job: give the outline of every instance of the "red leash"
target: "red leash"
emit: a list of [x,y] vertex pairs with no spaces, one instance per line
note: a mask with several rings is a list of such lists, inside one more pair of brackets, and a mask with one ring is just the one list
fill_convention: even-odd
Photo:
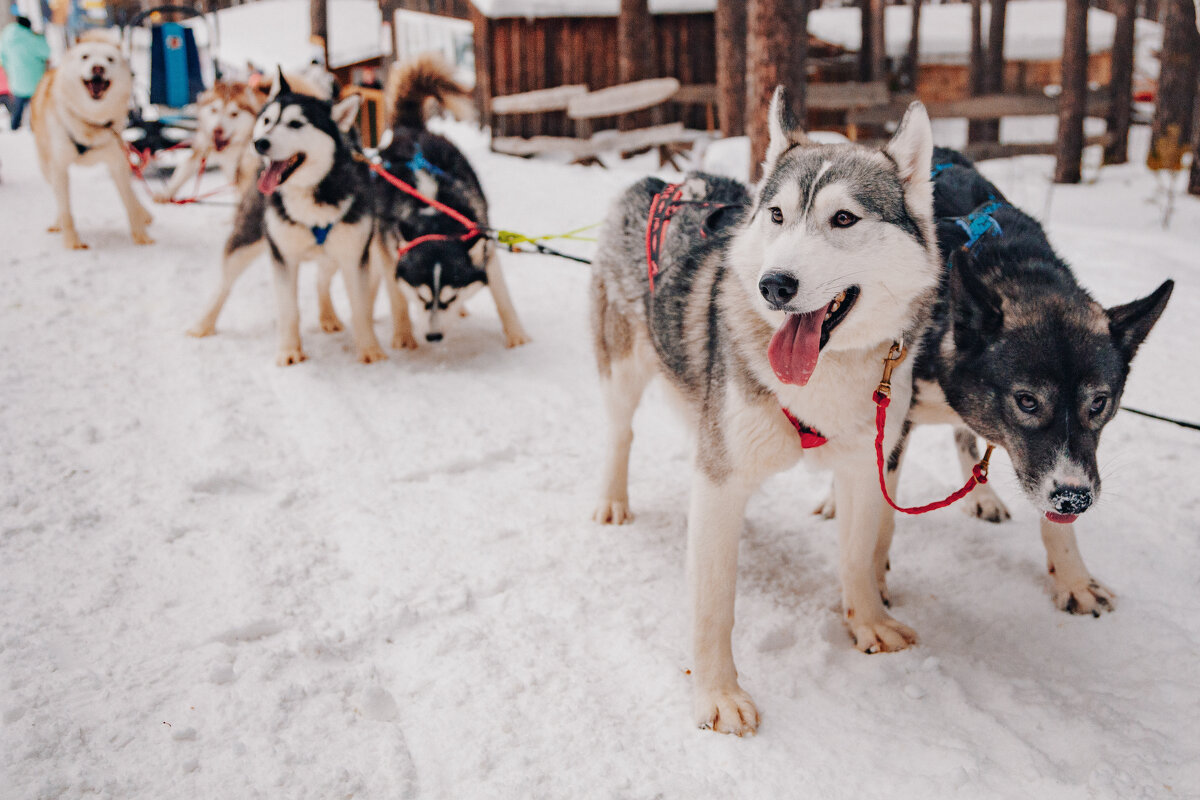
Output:
[[418,190],[390,173],[378,164],[356,153],[356,157],[363,161],[377,174],[394,187],[450,217],[465,227],[465,232],[457,236],[442,234],[428,234],[417,238],[402,245],[398,251],[398,259],[419,245],[431,241],[460,241],[464,243],[483,235],[484,232],[480,225],[452,207],[421,194]]
[[[135,176],[147,189],[151,189],[148,179],[144,175],[145,170],[155,159],[151,149],[139,150],[130,143],[125,143],[130,169]],[[206,166],[206,159],[202,159],[201,167],[197,174],[192,197],[179,199],[171,198],[169,202],[178,205],[184,205],[196,203],[232,188],[232,184],[227,184],[205,193],[199,193],[199,188]],[[190,146],[188,142],[181,142],[161,151],[166,152]]]
[[891,374],[907,355],[906,349],[898,343],[894,343],[884,359],[884,371],[882,379],[872,397],[877,406],[875,446],[879,483],[884,498],[892,508],[903,513],[917,515],[949,506],[966,496],[978,485],[987,484],[989,463],[994,446],[989,443],[984,456],[972,469],[972,475],[963,487],[943,500],[917,507],[907,508],[897,505],[889,495],[886,485],[883,446],[887,409],[890,404],[891,382]]

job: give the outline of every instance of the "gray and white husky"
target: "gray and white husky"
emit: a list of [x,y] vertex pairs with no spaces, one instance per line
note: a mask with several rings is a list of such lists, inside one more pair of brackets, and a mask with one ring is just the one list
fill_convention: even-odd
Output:
[[[696,448],[688,522],[688,569],[693,621],[694,719],[699,726],[738,735],[755,731],[760,715],[739,684],[731,647],[738,543],[747,501],[764,479],[805,457],[835,471],[840,508],[841,573],[845,619],[858,648],[868,652],[903,649],[916,641],[912,631],[889,615],[881,599],[878,541],[885,509],[877,478],[873,394],[892,343],[903,338],[917,350],[939,274],[929,173],[933,138],[925,108],[914,102],[891,142],[881,151],[854,145],[814,145],[801,132],[780,86],[769,110],[770,139],[761,182],[753,199],[733,180],[691,174],[680,187],[681,204],[667,227],[653,291],[647,273],[647,223],[650,206],[664,184],[649,178],[629,189],[613,208],[601,237],[591,288],[595,348],[610,424],[607,461],[595,520],[619,524],[629,520],[627,472],[634,413],[649,379],[661,373],[685,410],[695,434]],[[911,395],[911,357],[893,375],[894,405],[906,409]],[[903,413],[888,419],[885,448],[899,443]],[[827,443],[805,449],[800,430],[818,432]]]
[[335,104],[293,91],[281,71],[253,129],[254,147],[264,162],[256,188],[244,194],[235,217],[235,226],[225,246],[220,287],[201,320],[188,331],[195,336],[209,335],[236,279],[264,250],[270,253],[277,298],[279,343],[277,361],[281,367],[306,360],[300,341],[297,289],[299,265],[307,260],[320,263],[318,286],[321,327],[328,332],[342,329],[330,299],[329,287],[334,274],[341,270],[352,310],[352,325],[358,361],[369,363],[386,358],[371,324],[372,270],[372,242],[375,224],[375,195],[367,166],[354,159],[348,137],[359,110],[360,97],[353,94]]
[[[1174,283],[1167,280],[1148,296],[1106,310],[1079,286],[1066,263],[1053,251],[1039,223],[1015,207],[960,154],[939,148],[935,154],[935,211],[944,267],[943,283],[916,364],[912,423],[950,423],[956,427],[955,439],[965,477],[978,457],[976,436],[1007,450],[1024,493],[1042,516],[1041,525],[1055,605],[1066,612],[1097,615],[1115,606],[1113,593],[1093,578],[1081,558],[1073,524],[1100,496],[1101,482],[1096,453],[1102,428],[1115,416],[1134,354],[1167,305]],[[1008,511],[989,484],[973,489],[967,512],[996,523],[1009,517]],[[899,466],[899,449],[890,464],[893,483]],[[891,540],[891,509],[881,537]],[[977,233],[972,242],[972,219]]]

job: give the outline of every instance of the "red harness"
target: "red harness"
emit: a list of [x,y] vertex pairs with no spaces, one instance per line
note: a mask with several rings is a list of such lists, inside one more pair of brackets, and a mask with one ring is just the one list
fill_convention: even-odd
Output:
[[363,161],[378,175],[394,187],[452,218],[466,229],[463,233],[458,235],[432,234],[423,235],[404,244],[398,250],[397,259],[401,258],[413,249],[421,244],[432,241],[458,241],[466,243],[485,234],[484,230],[478,223],[451,207],[434,199],[421,194],[418,190],[390,173],[380,164],[355,154],[357,158]]

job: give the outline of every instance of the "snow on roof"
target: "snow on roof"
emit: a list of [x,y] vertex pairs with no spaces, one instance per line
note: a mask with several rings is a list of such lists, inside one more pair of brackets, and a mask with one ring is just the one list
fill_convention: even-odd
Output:
[[[1065,3],[1061,0],[1015,0],[1007,4],[1005,58],[1013,61],[1057,59],[1061,57],[1065,23]],[[923,63],[958,64],[967,62],[970,38],[970,5],[965,3],[923,5],[920,29],[920,58]],[[851,51],[859,51],[861,40],[859,8],[844,7],[814,10],[809,16],[809,33]],[[902,57],[907,50],[911,25],[911,6],[890,6],[886,7],[885,29],[886,51],[889,57]],[[1111,49],[1115,28],[1115,15],[1091,8],[1088,19],[1088,52],[1104,52]],[[982,29],[986,41],[990,13],[984,8]]]
[[[508,18],[512,17],[531,18],[617,16],[619,9],[619,0],[472,0],[473,5],[485,16],[491,18]],[[716,0],[649,0],[650,12],[658,14],[685,13],[709,13],[715,11]]]
[[[219,29],[217,56],[224,63],[241,68],[247,61],[269,69],[278,64],[288,69],[300,69],[310,64],[315,50],[310,41],[309,0],[260,0],[218,11]],[[381,39],[382,18],[377,0],[328,0],[329,52],[329,67],[337,67],[380,56],[382,52]]]

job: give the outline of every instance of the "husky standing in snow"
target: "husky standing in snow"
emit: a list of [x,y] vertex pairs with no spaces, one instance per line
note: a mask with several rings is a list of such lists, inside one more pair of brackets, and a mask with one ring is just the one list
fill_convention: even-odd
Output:
[[[915,102],[883,152],[853,145],[819,146],[801,132],[780,86],[771,103],[769,145],[757,194],[741,213],[690,202],[742,203],[749,199],[738,184],[723,178],[693,174],[677,189],[682,202],[668,226],[652,290],[647,268],[647,226],[651,205],[662,201],[663,183],[648,178],[622,195],[606,222],[594,268],[591,294],[595,348],[610,424],[607,464],[595,520],[619,524],[629,519],[627,472],[634,413],[649,379],[661,373],[686,411],[696,435],[696,448],[688,522],[688,565],[693,629],[694,720],[702,727],[735,734],[753,733],[760,719],[755,705],[739,685],[731,651],[738,544],[747,501],[764,479],[806,457],[835,471],[840,507],[841,574],[845,619],[858,648],[868,652],[903,649],[916,641],[913,632],[887,614],[877,580],[878,536],[886,512],[876,472],[874,391],[881,380],[883,359],[897,339],[918,345],[939,276],[930,175],[932,132],[924,107]],[[892,377],[894,404],[906,409],[911,395],[912,359],[902,363]],[[885,446],[890,451],[901,439],[902,413],[888,419]]]
[[105,164],[127,212],[133,243],[141,245],[154,243],[146,230],[153,218],[137,199],[133,189],[125,145],[120,133],[126,127],[132,86],[132,73],[116,42],[106,32],[94,31],[86,34],[67,52],[59,68],[45,72],[31,103],[31,123],[42,173],[53,188],[57,205],[57,217],[49,232],[61,232],[63,244],[67,249],[84,249],[88,246],[79,239],[70,205],[69,166]]
[[269,250],[274,276],[278,313],[279,347],[276,361],[281,367],[306,360],[300,341],[297,290],[299,264],[316,260],[320,265],[318,284],[321,327],[328,332],[342,329],[333,307],[328,289],[334,273],[341,270],[352,310],[351,323],[359,362],[370,363],[386,358],[373,331],[369,298],[370,270],[369,247],[374,231],[374,200],[368,167],[353,158],[348,132],[353,128],[361,99],[354,94],[335,104],[294,91],[281,71],[253,128],[254,148],[266,162],[258,177],[257,191],[248,192],[241,201],[224,254],[221,285],[207,313],[188,333],[199,336],[210,334],[233,283],[258,255]]
[[[408,311],[404,291],[411,292],[427,312],[426,341],[435,342],[443,339],[443,320],[465,311],[465,301],[485,285],[490,289],[499,314],[507,347],[516,347],[529,341],[511,300],[493,241],[482,234],[463,242],[464,227],[459,221],[379,180],[379,243],[393,269],[386,270],[385,283],[394,316],[396,347],[416,347],[416,341],[407,329]],[[467,158],[447,139],[426,129],[426,121],[441,107],[461,117],[470,92],[454,81],[450,67],[436,55],[425,54],[393,68],[386,91],[391,124],[378,153],[386,169],[425,196],[448,206],[485,229],[488,224],[488,208],[483,189]],[[429,236],[435,237],[415,245],[396,260],[399,245]]]
[[[1099,497],[1101,484],[1096,455],[1101,430],[1116,414],[1133,356],[1165,308],[1174,284],[1169,279],[1147,297],[1105,310],[1075,280],[1067,264],[1053,251],[1039,223],[1014,206],[959,153],[940,148],[935,151],[935,211],[943,263],[942,287],[916,361],[912,424],[947,423],[955,426],[955,440],[965,477],[978,459],[977,436],[1007,450],[1023,492],[1042,515],[1041,526],[1056,607],[1072,613],[1096,615],[1114,608],[1114,594],[1091,576],[1080,555],[1073,524]],[[1008,518],[1010,514],[989,484],[975,487],[964,510],[994,523]],[[881,535],[881,564],[886,565],[892,525],[890,508]],[[899,457],[888,464],[894,477],[899,468]]]

